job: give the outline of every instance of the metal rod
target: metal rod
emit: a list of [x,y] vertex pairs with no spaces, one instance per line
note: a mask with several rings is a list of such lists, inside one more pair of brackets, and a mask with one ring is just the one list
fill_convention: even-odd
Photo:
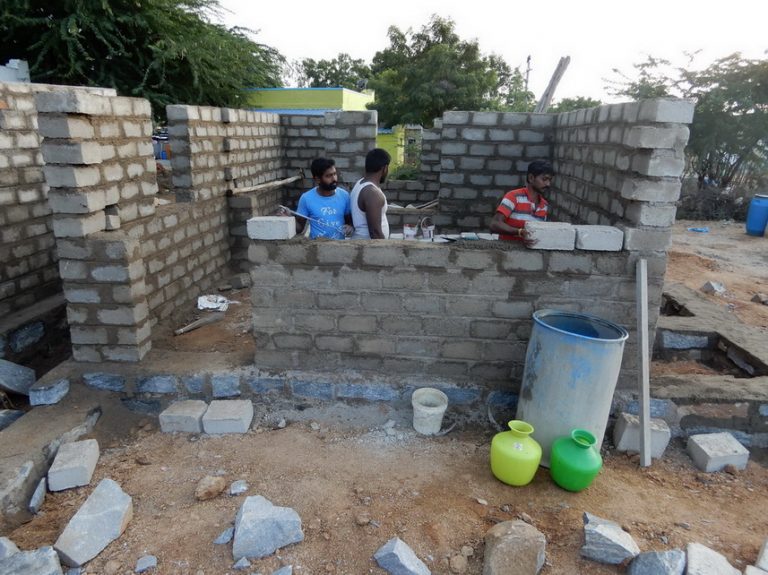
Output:
[[293,215],[315,223],[320,226],[325,228],[334,230],[339,232],[345,235],[344,229],[321,221],[298,213],[283,205],[279,205],[280,208],[288,212]]

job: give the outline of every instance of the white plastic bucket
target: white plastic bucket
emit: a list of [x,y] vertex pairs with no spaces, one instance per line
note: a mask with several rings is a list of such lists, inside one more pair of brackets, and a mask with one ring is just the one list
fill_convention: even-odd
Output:
[[437,389],[428,387],[415,390],[412,395],[413,417],[413,427],[419,433],[425,435],[433,435],[439,432],[442,424],[442,420],[448,404],[448,398],[445,393]]
[[405,224],[403,230],[403,235],[404,239],[408,240],[412,240],[416,238],[417,232],[418,229],[416,225],[410,224]]

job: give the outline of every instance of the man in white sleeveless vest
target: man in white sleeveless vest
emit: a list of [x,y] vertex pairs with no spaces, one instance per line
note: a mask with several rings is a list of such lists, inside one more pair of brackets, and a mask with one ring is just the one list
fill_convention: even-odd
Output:
[[350,194],[350,205],[354,230],[351,239],[387,239],[389,235],[389,225],[386,215],[388,204],[380,185],[385,182],[391,160],[390,153],[380,148],[375,148],[366,154],[365,169],[365,174],[363,178],[357,181]]

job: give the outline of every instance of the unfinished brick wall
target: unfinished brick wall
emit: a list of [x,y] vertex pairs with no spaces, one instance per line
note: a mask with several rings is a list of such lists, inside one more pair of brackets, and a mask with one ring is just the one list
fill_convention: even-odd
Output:
[[50,187],[49,204],[53,213],[53,228],[57,241],[60,274],[63,281],[75,359],[85,361],[138,361],[151,348],[148,306],[143,282],[145,273],[138,242],[120,228],[131,222],[152,216],[155,210],[154,199],[157,189],[151,137],[150,105],[146,100],[104,96],[74,92],[39,93],[34,100],[38,112],[46,183]]
[[51,215],[47,200],[48,192],[42,169],[43,162],[38,131],[38,118],[34,101],[35,93],[78,90],[84,93],[116,94],[112,89],[78,89],[40,84],[16,83],[0,83],[0,261],[4,263],[0,269],[0,317],[5,317],[61,292]]
[[[430,244],[402,241],[378,242],[314,242],[302,240],[287,242],[253,242],[249,250],[254,287],[252,294],[254,333],[257,343],[256,364],[258,368],[379,371],[390,374],[443,376],[491,387],[507,386],[521,378],[533,310],[551,308],[592,313],[629,327],[634,313],[634,255],[628,252],[553,252],[533,251],[506,244]],[[632,341],[626,347],[621,383],[634,385],[636,349]],[[654,282],[663,278],[664,268],[651,262],[648,273]]]

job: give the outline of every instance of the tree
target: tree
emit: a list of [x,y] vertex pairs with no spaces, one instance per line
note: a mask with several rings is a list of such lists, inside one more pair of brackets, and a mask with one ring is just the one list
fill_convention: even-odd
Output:
[[579,96],[574,98],[564,98],[549,108],[548,113],[560,113],[595,107],[600,105],[602,101],[587,97],[583,97]]
[[398,124],[414,123],[430,126],[434,118],[451,109],[474,110],[502,109],[523,111],[532,108],[534,96],[524,90],[522,76],[517,69],[513,70],[498,56],[486,56],[482,54],[476,41],[462,41],[455,32],[455,25],[452,20],[434,16],[418,33],[404,32],[393,26],[388,31],[390,47],[376,53],[371,67],[372,77],[368,85],[376,91],[376,100],[370,107],[378,110],[380,122],[387,126]]
[[768,59],[760,60],[743,59],[739,52],[720,59],[701,70],[692,68],[693,56],[689,55],[689,65],[666,75],[657,69],[669,62],[648,57],[648,61],[635,66],[639,71],[639,79],[613,83],[618,87],[615,93],[638,99],[670,95],[696,100],[695,111],[686,152],[688,171],[696,177],[700,190],[713,181],[723,189],[763,176],[768,168]]
[[5,0],[0,15],[0,32],[4,40],[0,49],[0,61],[15,58],[28,60],[33,81],[64,84],[113,87],[122,95],[148,98],[156,116],[164,116],[164,105],[172,103],[223,106],[238,106],[244,104],[247,94],[243,91],[250,86],[279,86],[281,56],[274,50],[251,39],[252,32],[243,28],[227,28],[210,22],[209,17],[219,9],[218,0],[62,0],[54,3],[38,0]]
[[309,87],[342,87],[354,90],[360,90],[365,88],[371,73],[370,68],[362,59],[352,59],[347,53],[340,53],[337,57],[331,60],[316,60],[309,58],[302,60],[302,65],[303,84]]

